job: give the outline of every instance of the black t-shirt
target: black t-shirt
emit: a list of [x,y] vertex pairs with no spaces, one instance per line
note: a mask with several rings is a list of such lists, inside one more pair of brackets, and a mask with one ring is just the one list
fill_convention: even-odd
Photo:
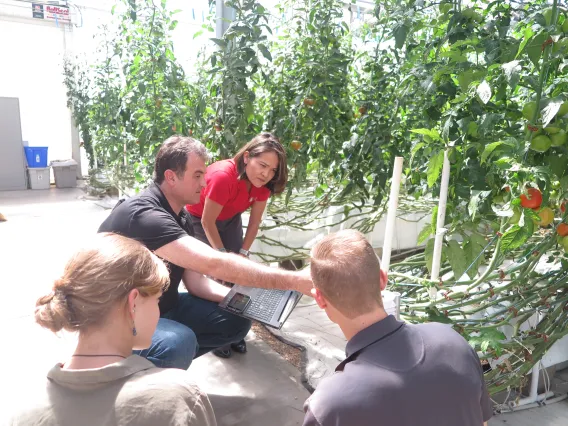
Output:
[[[149,249],[154,251],[178,239],[188,235],[193,237],[193,229],[185,208],[178,215],[173,211],[158,185],[152,183],[150,187],[141,193],[116,205],[112,212],[99,228],[98,232],[113,232],[140,241]],[[176,305],[178,298],[178,287],[182,278],[184,268],[166,261],[165,262],[170,272],[170,284],[168,289],[163,295],[160,301],[160,311],[162,315],[170,310]]]

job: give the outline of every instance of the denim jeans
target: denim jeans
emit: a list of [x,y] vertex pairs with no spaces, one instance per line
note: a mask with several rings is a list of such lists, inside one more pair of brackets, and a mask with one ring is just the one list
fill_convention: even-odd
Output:
[[241,341],[247,334],[251,326],[250,320],[232,314],[219,308],[217,303],[193,296],[186,292],[181,292],[176,306],[160,318],[149,349],[134,352],[148,359],[158,367],[188,369],[193,359],[222,346]]

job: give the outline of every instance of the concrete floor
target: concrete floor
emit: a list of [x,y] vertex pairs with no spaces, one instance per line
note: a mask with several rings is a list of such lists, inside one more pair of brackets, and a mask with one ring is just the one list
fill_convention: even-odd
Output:
[[[0,211],[9,221],[0,224],[0,278],[4,299],[3,307],[0,311],[0,332],[8,350],[0,351],[0,365],[13,367],[3,369],[0,382],[9,395],[0,402],[0,425],[3,414],[9,413],[11,389],[25,386],[29,394],[33,393],[33,381],[42,377],[51,366],[66,357],[74,347],[76,337],[65,333],[58,337],[34,324],[32,316],[36,298],[50,290],[52,279],[58,274],[69,254],[86,238],[94,234],[109,212],[85,197],[80,189],[52,190],[45,191],[0,192]],[[224,361],[209,354],[194,361],[188,372],[209,395],[217,416],[219,425],[287,425],[301,425],[303,417],[302,404],[309,394],[301,384],[300,373],[251,333],[249,337],[249,352]],[[339,330],[309,298],[304,297],[283,330],[287,335],[308,348],[309,360],[307,370],[315,383],[331,372],[343,357],[345,341]],[[488,422],[490,426],[512,425],[517,426],[564,426],[568,424],[568,400],[547,406],[496,416]]]
[[[0,403],[0,426],[3,417],[22,395],[15,389],[22,389],[29,399],[36,388],[32,383],[41,379],[51,366],[63,360],[74,348],[76,337],[68,332],[56,336],[36,325],[32,318],[37,297],[50,291],[51,284],[72,251],[95,232],[109,211],[84,198],[83,190],[75,189],[58,190],[54,188],[44,191],[0,192],[0,212],[9,220],[0,224],[0,277],[4,298],[3,308],[0,312],[0,333],[7,348],[17,348],[17,352],[5,350],[0,351],[0,365],[14,367],[3,369],[0,381],[5,396]],[[209,354],[194,361],[187,374],[207,392],[215,410],[219,425],[226,426],[247,425],[258,426],[270,424],[291,426],[302,424],[303,416],[302,406],[309,393],[301,384],[299,372],[251,332],[248,337],[250,351],[244,356],[237,354],[231,359],[223,360]]]

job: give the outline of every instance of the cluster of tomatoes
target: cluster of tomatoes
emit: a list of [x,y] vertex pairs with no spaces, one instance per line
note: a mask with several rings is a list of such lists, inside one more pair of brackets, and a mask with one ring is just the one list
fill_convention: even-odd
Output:
[[[527,189],[526,194],[521,194],[520,199],[522,208],[529,208],[538,212],[540,220],[535,223],[542,227],[546,227],[553,224],[555,215],[553,210],[549,206],[542,207],[543,197],[541,192],[537,189],[532,187]],[[568,252],[568,223],[562,222],[555,228],[558,235],[559,242],[563,247],[566,252]],[[561,217],[564,217],[566,210],[566,200],[560,204]]]

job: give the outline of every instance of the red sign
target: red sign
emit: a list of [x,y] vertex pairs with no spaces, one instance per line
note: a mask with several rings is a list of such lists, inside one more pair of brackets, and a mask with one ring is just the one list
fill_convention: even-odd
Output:
[[67,23],[71,23],[70,15],[68,7],[60,6],[44,5],[45,18],[48,19],[56,20],[60,22]]

